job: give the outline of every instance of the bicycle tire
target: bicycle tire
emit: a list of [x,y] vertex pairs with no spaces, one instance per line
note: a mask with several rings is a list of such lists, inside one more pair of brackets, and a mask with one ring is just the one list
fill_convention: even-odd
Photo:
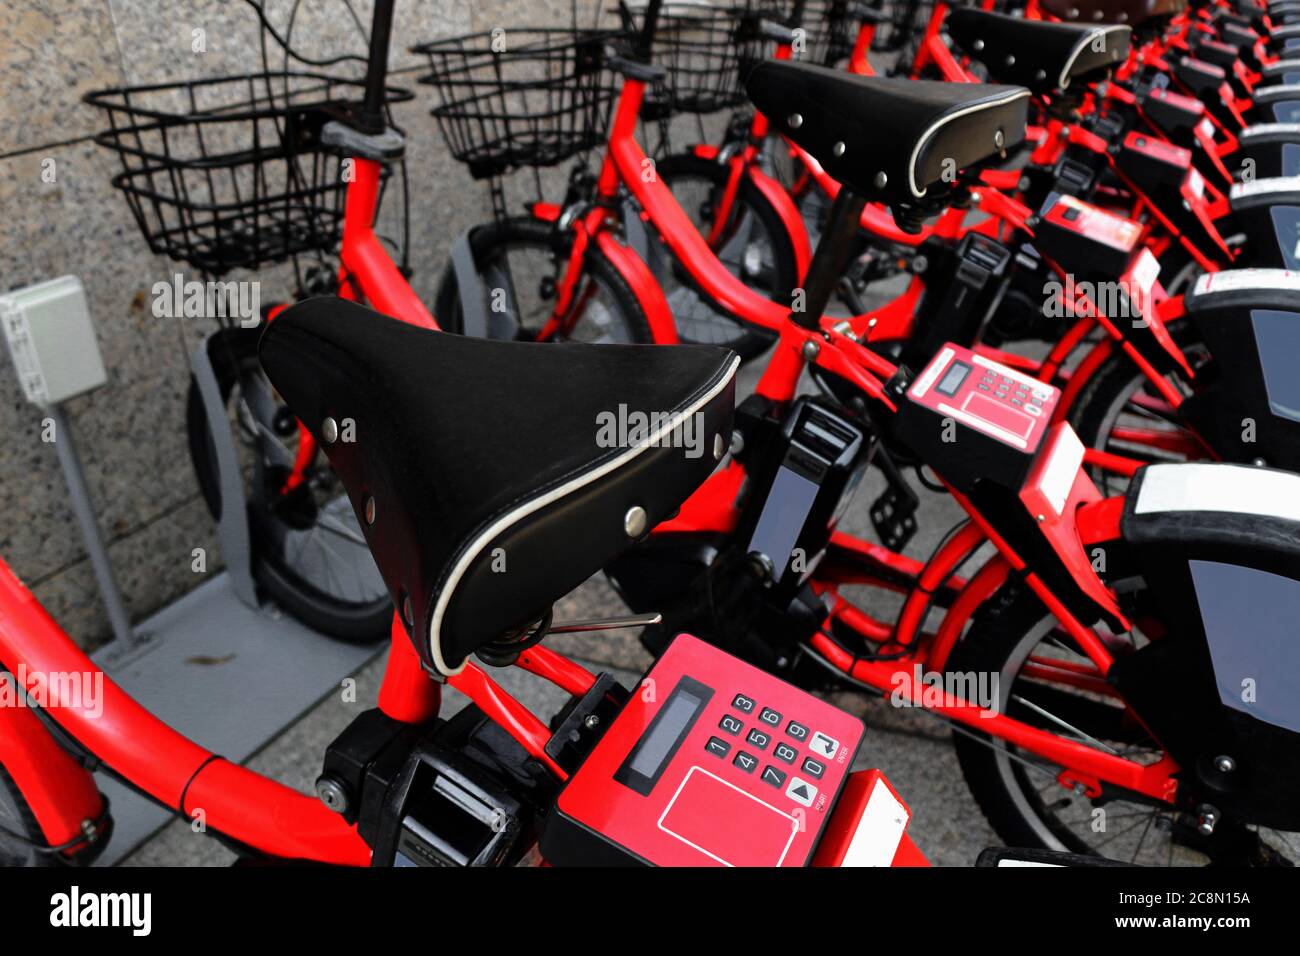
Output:
[[[532,248],[563,262],[566,251],[563,239],[552,224],[529,217],[515,217],[481,225],[471,230],[469,238],[470,250],[477,270],[481,277],[494,256],[503,255],[513,249]],[[642,344],[653,344],[654,340],[649,321],[629,283],[599,249],[592,245],[586,251],[584,261],[585,275],[604,290],[609,300],[609,325],[614,328],[616,340]],[[435,301],[435,316],[442,330],[464,335],[464,318],[456,274],[450,260],[443,271]],[[513,331],[504,323],[489,329],[488,338],[527,340],[529,336],[523,325],[516,319]]]
[[[741,221],[746,212],[752,216],[771,252],[770,277],[767,290],[760,290],[765,297],[788,306],[799,280],[794,243],[780,215],[747,176],[739,184],[736,197],[736,210],[732,217],[732,228]],[[717,315],[718,322],[710,324],[726,334],[707,338],[692,336],[690,325],[679,320],[678,331],[681,341],[721,345],[731,348],[746,361],[766,351],[776,340],[776,333],[733,317],[697,287],[696,292]],[[690,154],[676,154],[655,162],[657,176],[671,189],[675,178],[679,183],[691,178],[708,182],[714,190],[725,188],[730,172],[726,165]],[[702,209],[700,218],[711,222],[710,209]],[[674,269],[688,280],[682,284],[694,287],[684,270]],[[724,261],[731,273],[743,281],[731,264]]]
[[[387,591],[367,601],[348,601],[313,585],[297,572],[281,549],[286,524],[268,508],[247,501],[251,550],[251,571],[256,584],[290,616],[324,635],[348,643],[368,645],[388,637],[393,610]],[[188,446],[200,490],[213,520],[220,521],[222,505],[216,459],[206,410],[196,382],[191,379],[186,412]],[[257,361],[258,329],[231,329],[222,331],[225,341],[212,351],[214,369],[224,405],[230,401],[242,367]]]

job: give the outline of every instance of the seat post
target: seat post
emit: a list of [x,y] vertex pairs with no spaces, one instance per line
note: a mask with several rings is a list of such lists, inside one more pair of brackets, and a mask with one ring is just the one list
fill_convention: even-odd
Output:
[[804,285],[805,297],[803,311],[791,313],[795,322],[807,330],[819,330],[822,316],[855,250],[861,215],[866,203],[865,198],[846,188],[842,188],[833,202],[828,225],[818,241]]

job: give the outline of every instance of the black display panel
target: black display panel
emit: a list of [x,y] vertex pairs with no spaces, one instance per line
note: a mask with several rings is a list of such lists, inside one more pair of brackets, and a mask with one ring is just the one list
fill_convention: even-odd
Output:
[[614,780],[645,796],[649,795],[660,776],[714,693],[713,689],[687,676],[683,676],[665,701],[648,727],[614,775]]
[[1300,581],[1264,570],[1204,560],[1190,560],[1189,566],[1220,697],[1225,706],[1287,730],[1300,733],[1300,697],[1294,690],[1300,683],[1300,642],[1296,638],[1296,622],[1300,620]]
[[937,387],[937,391],[948,396],[953,396],[964,381],[971,370],[971,366],[958,361],[954,361],[944,375]]
[[1300,379],[1295,366],[1295,357],[1300,354],[1300,314],[1275,310],[1252,310],[1251,316],[1270,409],[1274,414],[1292,421],[1300,422]]

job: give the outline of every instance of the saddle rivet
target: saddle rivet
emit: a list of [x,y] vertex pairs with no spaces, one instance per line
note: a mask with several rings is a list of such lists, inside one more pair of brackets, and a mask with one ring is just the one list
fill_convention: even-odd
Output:
[[1003,130],[999,128],[995,131],[993,139],[995,147],[1000,149],[1004,146],[1005,139]]
[[981,52],[984,48],[984,42],[980,39],[976,39],[972,44],[972,48],[974,52]]
[[836,157],[840,157],[844,155],[845,151],[845,144],[841,141],[835,143],[832,148],[833,155]]
[[1079,11],[1078,8],[1071,8],[1069,15],[1071,19],[1077,19],[1079,15]]
[[874,186],[878,189],[884,189],[888,182],[888,175],[883,171],[879,171],[874,178]]
[[816,360],[820,352],[820,343],[814,339],[809,339],[804,342],[801,350],[803,356],[806,361],[812,362]]
[[373,526],[376,515],[376,503],[373,496],[368,496],[365,502],[364,509],[364,514],[367,525]]
[[1009,67],[1015,64],[1016,60],[1014,55],[1009,54],[1005,60],[1005,65]]
[[326,417],[323,421],[321,427],[322,438],[326,444],[332,444],[338,439],[338,426],[336,421],[331,417]]
[[721,433],[716,433],[714,438],[713,447],[713,456],[715,461],[719,461],[723,457],[724,451],[724,443]]
[[789,116],[788,121],[789,126],[793,129],[797,129],[801,127],[803,122],[803,118],[799,113],[794,113]]
[[639,537],[645,532],[647,525],[647,514],[642,506],[634,506],[626,512],[624,519],[624,530],[628,537],[634,539]]

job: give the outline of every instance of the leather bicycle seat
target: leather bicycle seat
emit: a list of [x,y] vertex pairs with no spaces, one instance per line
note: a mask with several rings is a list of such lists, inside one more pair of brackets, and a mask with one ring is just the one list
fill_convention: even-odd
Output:
[[737,357],[728,350],[703,346],[631,346],[498,342],[423,330],[335,297],[310,299],[283,312],[262,335],[259,354],[268,377],[327,454],[349,497],[379,570],[422,659],[440,674],[455,674],[471,654],[542,617],[554,601],[583,582],[666,517],[710,474],[730,439]]
[[1040,94],[1049,94],[1066,90],[1074,79],[1086,80],[1124,62],[1129,54],[1131,30],[1128,26],[1054,22],[1024,19],[971,7],[959,7],[952,10],[945,22],[950,34],[960,48],[987,68],[991,77],[1001,82],[1023,85]]
[[1186,8],[1186,0],[1041,0],[1042,9],[1052,16],[1065,21],[1084,23],[1126,24],[1136,28],[1174,15]]
[[922,199],[930,188],[957,170],[991,158],[1024,140],[1029,92],[1019,87],[867,77],[809,65],[770,60],[753,68],[746,83],[750,99],[778,130],[812,154],[836,180],[869,200],[905,208]]

